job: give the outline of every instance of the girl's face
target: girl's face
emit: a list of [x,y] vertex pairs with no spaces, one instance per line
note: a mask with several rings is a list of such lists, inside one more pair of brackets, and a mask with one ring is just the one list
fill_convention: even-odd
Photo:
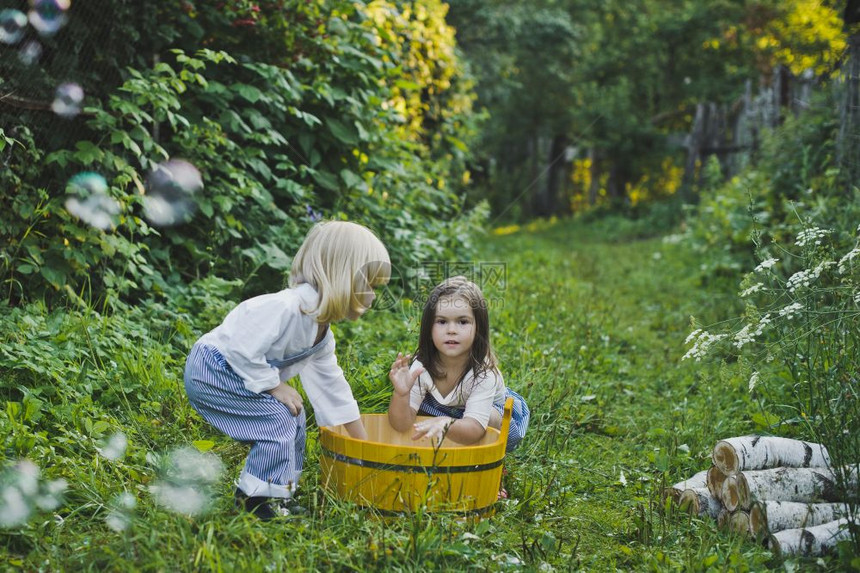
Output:
[[457,296],[447,296],[439,299],[432,328],[432,336],[433,344],[442,357],[451,359],[468,357],[475,338],[475,319],[474,314],[469,304],[464,298]]

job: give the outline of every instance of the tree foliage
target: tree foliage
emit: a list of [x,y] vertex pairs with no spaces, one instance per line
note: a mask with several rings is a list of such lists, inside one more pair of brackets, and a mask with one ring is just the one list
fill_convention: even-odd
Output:
[[[632,2],[575,0],[537,2],[524,6],[519,3],[452,0],[451,18],[459,43],[477,77],[478,101],[492,118],[476,151],[478,180],[497,213],[534,215],[532,196],[542,188],[541,174],[557,168],[560,163],[571,162],[557,198],[556,213],[601,202],[619,207],[628,206],[643,198],[660,199],[678,191],[678,168],[683,165],[685,150],[678,142],[692,127],[697,103],[735,104],[748,83],[767,88],[777,64],[789,65],[796,74],[810,68],[819,75],[833,71],[846,42],[836,4],[799,0],[789,2],[720,0],[711,2],[642,0]],[[547,153],[536,140],[559,138],[568,146],[567,154]]]
[[[172,294],[194,280],[215,276],[239,280],[246,293],[280,287],[292,253],[314,218],[353,218],[379,231],[404,275],[423,260],[441,257],[467,245],[459,230],[479,222],[483,211],[463,212],[459,184],[474,127],[469,80],[457,59],[443,4],[376,1],[369,4],[288,0],[259,1],[233,0],[221,3],[157,2],[141,17],[134,4],[123,0],[100,0],[73,6],[66,26],[52,37],[31,39],[43,42],[43,54],[35,64],[15,57],[29,37],[4,47],[0,73],[6,103],[0,108],[3,161],[0,230],[4,245],[0,266],[5,299],[16,302],[31,298],[75,295],[110,299]],[[196,199],[198,213],[190,223],[160,228],[141,215],[148,173],[167,158],[183,158],[201,170],[205,187]],[[121,210],[113,228],[104,233],[76,219],[63,207],[67,182],[82,171],[102,174]],[[62,81],[75,81],[85,89],[85,111],[69,120],[49,112],[53,90]]]

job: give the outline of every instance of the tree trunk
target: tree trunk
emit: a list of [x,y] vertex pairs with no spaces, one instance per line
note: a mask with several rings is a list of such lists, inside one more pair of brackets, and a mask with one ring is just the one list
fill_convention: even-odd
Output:
[[785,438],[762,436],[742,436],[719,441],[715,446],[712,455],[713,464],[727,475],[740,471],[785,467],[827,467],[830,463],[829,454],[823,445]]
[[699,472],[687,479],[677,483],[670,487],[665,489],[663,493],[664,497],[671,497],[676,504],[679,500],[681,495],[685,490],[706,487],[706,482],[707,470],[704,470]]
[[685,489],[681,494],[678,501],[679,508],[692,514],[699,517],[707,516],[716,519],[723,508],[719,500],[712,495],[706,486],[694,488]]
[[701,159],[701,149],[704,141],[706,120],[706,109],[705,104],[699,102],[696,106],[695,117],[689,138],[687,148],[687,158],[682,179],[682,191],[684,201],[688,203],[693,201],[693,188],[697,179],[697,167]]
[[725,481],[727,476],[720,469],[713,465],[707,472],[707,480],[706,478],[707,487],[713,496],[722,501],[723,484]]
[[588,202],[589,206],[593,206],[596,204],[600,186],[600,182],[601,172],[600,168],[601,154],[598,149],[592,148],[589,151],[590,167],[590,180],[588,192]]
[[[772,469],[745,471],[728,476],[723,484],[720,499],[729,511],[740,509],[749,510],[753,501],[773,501],[817,502],[821,501],[834,502],[843,500],[844,494],[838,489],[834,475],[831,470],[822,468],[789,468],[782,467]],[[856,469],[850,473],[846,487],[857,487],[857,473]]]
[[823,524],[849,516],[849,506],[845,503],[814,503],[810,504],[798,502],[776,501],[761,501],[753,504],[750,510],[751,525],[754,532],[765,534],[791,529],[804,528]]
[[848,190],[855,186],[860,175],[860,147],[857,143],[857,134],[860,130],[860,35],[854,34],[848,38],[848,52],[847,61],[843,70],[845,81],[843,100],[841,106],[841,118],[837,144],[837,158],[839,166],[844,172],[844,179],[848,185]]
[[803,556],[807,557],[820,556],[833,550],[838,542],[851,538],[847,525],[847,518],[828,523],[801,529],[791,529],[780,531],[768,537],[768,546],[777,557],[783,558],[795,556]]

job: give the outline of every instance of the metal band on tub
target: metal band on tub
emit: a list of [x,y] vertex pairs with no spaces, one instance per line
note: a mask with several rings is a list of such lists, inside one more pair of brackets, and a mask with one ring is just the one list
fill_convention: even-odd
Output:
[[398,471],[410,473],[423,473],[427,474],[440,473],[465,473],[485,471],[496,468],[502,465],[503,459],[496,460],[485,464],[476,464],[456,466],[438,466],[408,465],[377,462],[356,458],[333,452],[321,446],[323,454],[335,460],[349,464],[367,468],[388,471]]

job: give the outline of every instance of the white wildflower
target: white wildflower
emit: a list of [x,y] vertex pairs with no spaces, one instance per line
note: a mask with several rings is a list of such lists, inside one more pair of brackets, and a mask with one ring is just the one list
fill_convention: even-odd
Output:
[[795,302],[785,307],[778,312],[778,315],[785,318],[790,319],[794,318],[802,309],[803,311],[803,306],[799,303]]
[[789,277],[787,283],[788,291],[793,292],[800,288],[805,288],[810,286],[812,281],[811,272],[808,270],[801,270]]
[[760,282],[746,289],[740,293],[740,297],[744,298],[762,290],[765,285]]
[[[700,331],[698,335],[696,336],[692,346],[682,358],[682,360],[689,359],[691,358],[697,361],[701,361],[704,356],[706,356],[711,346],[717,342],[727,337],[727,334],[712,334],[706,331]],[[688,340],[694,337],[690,336]]]
[[805,229],[799,233],[796,238],[796,245],[802,247],[812,244],[816,245],[821,245],[822,240],[831,232],[828,230],[822,229],[818,227],[812,227],[808,229]]
[[780,260],[777,258],[770,258],[761,262],[754,270],[754,272],[760,272],[771,268]]
[[688,336],[685,340],[684,344],[687,345],[689,344],[700,335],[703,331],[702,329],[697,329],[688,335]]
[[860,250],[856,246],[839,260],[838,265],[838,270],[840,274],[844,274],[849,271],[849,267],[854,259],[860,254]]
[[748,384],[749,392],[752,392],[757,384],[759,379],[759,373],[760,372],[757,371],[753,372],[749,380]]
[[754,337],[751,325],[747,324],[739,331],[735,334],[734,338],[735,342],[735,346],[739,349],[745,345],[754,342]]
[[859,291],[854,294],[854,303],[860,305],[860,291]]

